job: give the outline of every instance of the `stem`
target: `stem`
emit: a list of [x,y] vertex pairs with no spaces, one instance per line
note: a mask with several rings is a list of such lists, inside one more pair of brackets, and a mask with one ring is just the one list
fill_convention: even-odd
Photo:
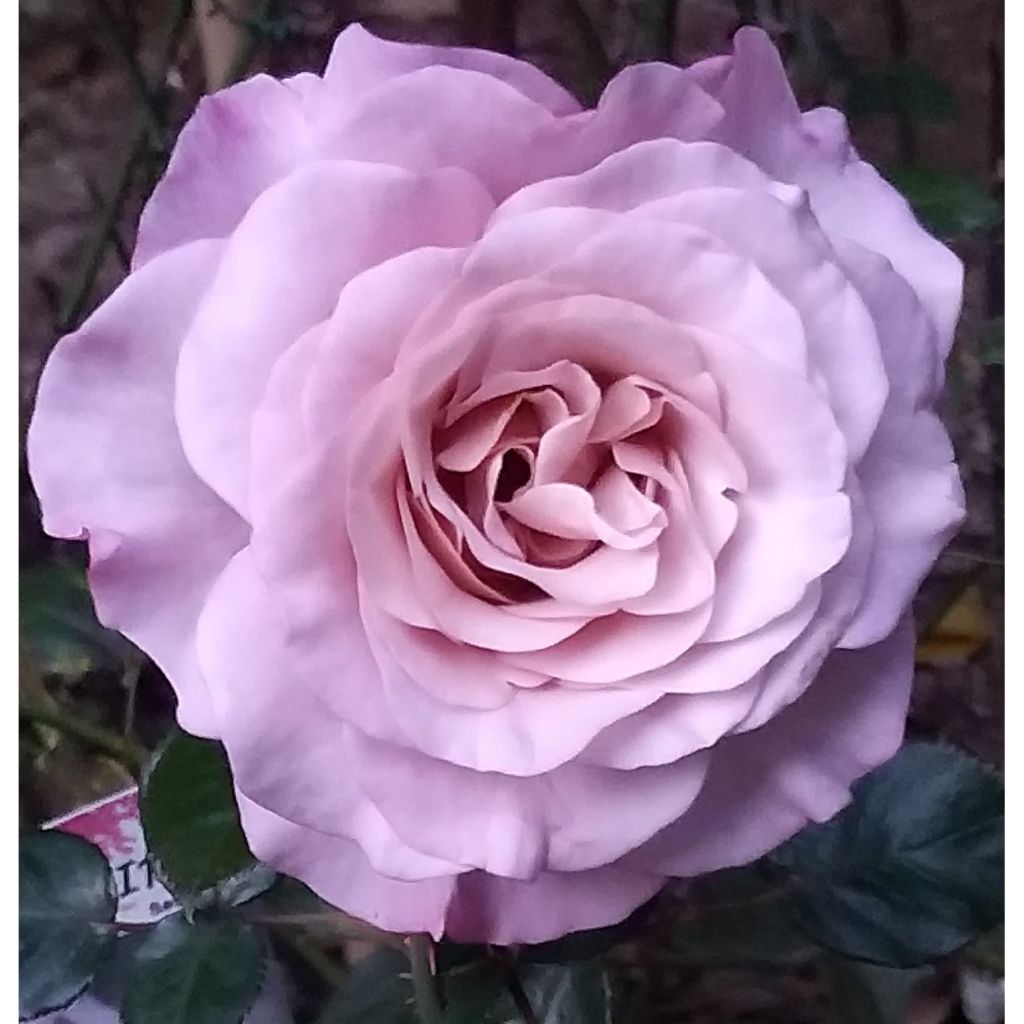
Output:
[[318,912],[307,913],[259,914],[248,914],[243,911],[243,916],[252,923],[283,929],[296,928],[312,930],[317,928],[328,929],[337,934],[399,949],[405,949],[403,938],[393,934],[376,929],[342,913]]
[[133,656],[126,666],[121,679],[122,685],[125,690],[125,704],[123,733],[128,739],[132,739],[135,728],[136,707],[138,686],[142,669],[142,662]]
[[71,715],[58,707],[49,707],[33,702],[22,702],[19,707],[19,720],[49,727],[76,738],[115,759],[137,776],[148,760],[148,754],[143,747],[106,729]]
[[330,988],[336,988],[344,981],[346,974],[327,954],[314,943],[300,935],[288,932],[280,932],[280,938],[319,975]]
[[86,254],[77,278],[62,304],[59,314],[59,331],[63,333],[75,327],[85,308],[108,247],[110,237],[115,231],[124,202],[130,190],[135,166],[146,144],[149,131],[148,123],[144,117],[133,134],[129,148],[129,153],[124,163],[113,192],[107,200],[99,223],[88,244]]
[[[86,255],[76,280],[60,306],[58,329],[62,334],[76,326],[87,304],[105,255],[110,237],[114,234],[124,202],[130,190],[135,166],[145,149],[151,129],[148,109],[140,118],[132,136],[128,155],[114,190],[104,209],[102,218],[86,249]],[[163,75],[176,52],[191,9],[191,0],[175,0],[175,7],[168,39],[161,64]]]
[[409,935],[405,940],[405,947],[410,960],[415,1003],[418,1015],[422,1024],[443,1024],[443,1014],[434,977],[433,944],[429,936],[424,934]]
[[107,0],[91,0],[100,14],[116,49],[139,96],[152,138],[154,147],[159,148],[163,146],[165,127],[160,96],[152,90],[141,69],[134,53],[131,41],[125,36],[120,18],[110,7]]

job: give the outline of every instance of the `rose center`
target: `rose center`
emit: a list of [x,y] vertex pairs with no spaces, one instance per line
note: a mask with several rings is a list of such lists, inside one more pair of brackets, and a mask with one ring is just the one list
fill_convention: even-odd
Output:
[[510,501],[517,491],[529,482],[532,474],[531,467],[522,453],[516,449],[510,449],[503,454],[500,470],[495,487],[494,496],[495,501],[500,502]]

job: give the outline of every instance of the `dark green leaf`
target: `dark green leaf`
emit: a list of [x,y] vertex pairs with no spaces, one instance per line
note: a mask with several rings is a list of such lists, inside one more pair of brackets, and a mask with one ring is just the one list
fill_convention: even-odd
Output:
[[940,123],[952,121],[958,116],[958,105],[955,95],[947,85],[926,68],[911,60],[903,60],[880,72],[853,75],[846,103],[847,112],[852,117],[886,114],[901,114],[915,120]]
[[847,956],[896,967],[914,967],[950,954],[1003,918],[1003,786],[979,761],[937,744],[917,743],[905,746],[896,757],[856,785],[853,803],[829,822],[804,830],[771,856],[793,872],[800,896],[802,925],[825,946]]
[[267,956],[263,942],[251,927],[233,919],[190,923],[179,913],[160,922],[137,951],[127,984],[122,1009],[122,1024],[240,1024],[260,995],[267,969]]
[[220,744],[175,732],[156,754],[143,782],[140,806],[143,828],[160,877],[186,907],[204,906],[213,902],[237,905],[269,888],[276,875],[252,856],[241,828],[228,763]]
[[501,975],[493,961],[451,971],[444,978],[444,1001],[443,1024],[489,1024],[493,1021],[498,1024],[494,1014],[506,995]]
[[115,940],[114,918],[117,904],[116,891],[108,861],[99,849],[79,837],[55,831],[23,833],[19,845],[19,1018],[25,1021],[70,1004],[91,982],[108,955]]
[[829,982],[836,1008],[845,1024],[906,1024],[913,994],[918,985],[932,973],[932,969],[925,967],[901,969],[831,956],[826,959],[825,975]]
[[1005,931],[1003,923],[975,939],[964,951],[963,955],[965,960],[979,969],[995,977],[1003,977],[1005,973]]
[[544,964],[522,965],[521,975],[523,987],[537,1018],[538,1024],[611,1024],[614,1020],[614,996],[607,971],[598,961],[562,965],[548,965]]
[[55,562],[35,564],[22,569],[19,576],[20,627],[26,650],[41,673],[77,677],[95,668],[116,668],[135,653],[133,646],[120,634],[105,628],[98,622],[84,571],[70,563]]
[[981,340],[980,358],[983,365],[1004,365],[1005,353],[1005,325],[1003,316],[988,321],[985,325]]
[[888,173],[889,180],[906,198],[924,225],[942,238],[953,239],[982,232],[1000,222],[1002,212],[1000,204],[975,181],[963,176],[926,167],[908,165],[891,169]]
[[706,968],[793,966],[808,962],[816,955],[817,949],[799,926],[797,905],[792,886],[769,880],[756,868],[741,868],[717,873],[694,883],[691,903],[685,916],[680,917],[673,929],[668,951],[682,962]]
[[416,1015],[413,1006],[413,991],[408,958],[397,950],[384,949],[375,952],[357,962],[348,973],[344,981],[335,991],[315,1024],[416,1024]]

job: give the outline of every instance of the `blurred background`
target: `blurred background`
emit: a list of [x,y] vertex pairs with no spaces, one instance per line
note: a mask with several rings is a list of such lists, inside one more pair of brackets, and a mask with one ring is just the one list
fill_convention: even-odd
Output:
[[[109,294],[126,273],[140,206],[160,174],[181,125],[203,93],[261,68],[277,75],[322,68],[335,34],[352,20],[390,38],[476,45],[511,52],[540,66],[588,102],[619,67],[643,59],[687,63],[724,50],[738,24],[758,22],[772,34],[784,53],[803,106],[833,104],[848,114],[857,148],[910,197],[922,220],[959,253],[967,267],[965,308],[950,364],[944,415],[953,435],[968,495],[968,521],[922,589],[916,612],[922,637],[910,722],[911,735],[945,740],[1001,770],[1003,757],[1002,562],[1003,496],[1003,49],[1002,4],[994,0],[622,0],[99,0],[20,0],[20,140],[21,148],[20,401],[22,434],[30,416],[37,377],[50,347]],[[21,540],[21,823],[31,826],[131,783],[125,762],[156,743],[171,721],[174,705],[166,682],[138,651],[94,622],[78,546],[46,539],[22,463]],[[665,954],[659,921],[701,912],[700,891],[669,900],[621,955],[630,975],[635,1019],[641,1022],[824,1024],[835,1019],[816,968],[797,960],[769,973],[729,959],[715,966],[678,950]],[[955,995],[941,980],[914,1003],[915,1024],[962,1020]]]

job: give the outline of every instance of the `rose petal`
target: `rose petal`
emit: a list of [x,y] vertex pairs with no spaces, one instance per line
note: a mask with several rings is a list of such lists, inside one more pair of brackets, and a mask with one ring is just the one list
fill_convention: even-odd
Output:
[[386,877],[375,871],[357,843],[296,824],[269,811],[238,793],[239,812],[250,847],[259,859],[304,882],[326,901],[348,913],[381,929],[402,933],[429,933],[439,940],[443,932],[446,914],[458,877],[454,875],[415,881],[401,881]]
[[875,548],[860,609],[841,640],[842,647],[863,647],[877,642],[907,606],[925,576],[964,518],[965,496],[949,438],[939,418],[928,410],[883,420],[874,443],[857,470],[875,530]]
[[611,547],[623,550],[636,550],[655,541],[664,528],[665,516],[661,509],[655,508],[651,522],[627,532],[616,529],[596,507],[596,497],[577,485],[557,482],[529,486],[507,502],[501,503],[501,507],[526,526],[560,537],[575,539],[598,540]]
[[[158,257],[129,277],[77,332],[58,343],[42,375],[27,443],[30,473],[42,507],[44,528],[52,535],[73,538],[90,536],[91,562],[90,582],[100,619],[145,649],[170,679],[179,699],[178,717],[184,728],[199,735],[216,736],[220,730],[195,659],[194,633],[198,614],[215,578],[248,537],[244,522],[194,475],[182,452],[173,417],[173,384],[180,343],[222,252],[220,242],[202,241]],[[146,323],[146,345],[138,345],[138,324]]]
[[690,649],[705,634],[712,611],[712,601],[675,615],[637,617],[621,612],[593,620],[569,638],[547,649],[505,655],[511,664],[575,683],[592,684],[617,683],[669,664]]
[[[705,229],[736,253],[751,262],[803,322],[805,363],[824,379],[833,413],[846,438],[852,459],[858,458],[866,448],[879,417],[888,387],[876,326],[862,296],[840,268],[838,257],[822,234],[805,202],[786,203],[767,193],[717,187],[693,191],[665,202],[653,203],[637,208],[636,215],[662,221],[676,220]],[[771,358],[783,362],[777,336],[756,336],[755,347]],[[753,293],[749,295],[749,310],[757,309]],[[834,342],[839,335],[845,340],[841,347]],[[791,356],[786,364],[796,366]],[[742,339],[751,345],[750,335]]]
[[375,36],[356,23],[341,32],[334,43],[324,74],[324,91],[332,104],[346,106],[389,80],[419,69],[438,65],[481,72],[513,87],[525,97],[547,108],[552,114],[567,115],[579,112],[580,106],[569,93],[533,65],[500,53],[479,49],[392,42]]
[[667,694],[649,707],[613,723],[596,736],[580,756],[581,762],[628,770],[644,766],[669,763],[697,751],[711,747],[743,720],[762,689],[762,681],[755,679],[734,687],[717,692],[694,694]]
[[[209,684],[214,707],[223,725],[221,733],[239,790],[266,808],[304,825],[356,840],[370,859],[374,869],[394,878],[412,880],[446,875],[461,870],[458,864],[430,857],[403,843],[354,785],[351,771],[344,768],[351,758],[348,724],[333,717],[313,695],[295,700],[296,681],[281,621],[265,585],[257,574],[250,551],[244,548],[231,562],[216,583],[200,618],[197,640],[202,671]],[[301,751],[294,750],[293,739],[298,735],[304,738]],[[265,724],[272,719],[279,727],[268,734]],[[326,777],[335,780],[330,787],[322,784]],[[288,772],[279,769],[287,761]]]
[[663,877],[624,869],[614,864],[587,871],[569,872],[543,872],[530,881],[493,877],[480,872],[472,872],[460,877],[449,910],[445,933],[456,942],[537,943],[561,937],[567,933],[615,924],[656,894],[666,881]]
[[855,154],[820,135],[820,115],[805,129],[778,52],[765,32],[745,26],[733,38],[734,53],[729,72],[716,95],[726,112],[715,136],[751,157],[770,173],[807,188],[815,215],[827,232],[858,243],[887,257],[921,297],[944,343],[949,345],[960,309],[963,271],[958,257],[922,229],[903,197]]
[[[176,404],[178,424],[189,460],[202,478],[244,516],[248,511],[249,432],[252,413],[261,399],[272,364],[301,333],[330,315],[342,286],[358,272],[407,249],[423,245],[462,245],[477,234],[488,204],[467,174],[452,168],[425,177],[382,166],[342,162],[322,162],[308,165],[255,200],[233,236],[183,346],[178,370]],[[432,208],[434,216],[423,217],[424,207]]]
[[[692,803],[701,786],[708,757],[699,753],[666,765],[627,772],[569,763],[541,776],[513,777],[491,772],[475,772],[406,749],[386,746],[354,734],[358,784],[400,835],[440,859],[473,866],[492,874],[529,880],[542,870],[583,870],[612,862],[681,814]],[[420,797],[424,787],[433,795],[428,807]],[[609,819],[617,821],[615,830],[607,829]]]
[[914,633],[909,619],[904,619],[895,632],[881,643],[856,651],[837,651],[829,657],[817,679],[800,700],[761,729],[721,741],[716,747],[706,784],[689,812],[626,860],[629,866],[683,877],[746,863],[763,855],[811,821],[825,821],[848,802],[851,782],[893,755],[900,745],[913,671]]
[[200,100],[193,114],[178,135],[167,169],[142,211],[132,266],[133,272],[164,251],[203,238],[226,238],[240,223],[253,203],[265,190],[314,157],[315,143],[297,91],[266,75],[261,73]]

